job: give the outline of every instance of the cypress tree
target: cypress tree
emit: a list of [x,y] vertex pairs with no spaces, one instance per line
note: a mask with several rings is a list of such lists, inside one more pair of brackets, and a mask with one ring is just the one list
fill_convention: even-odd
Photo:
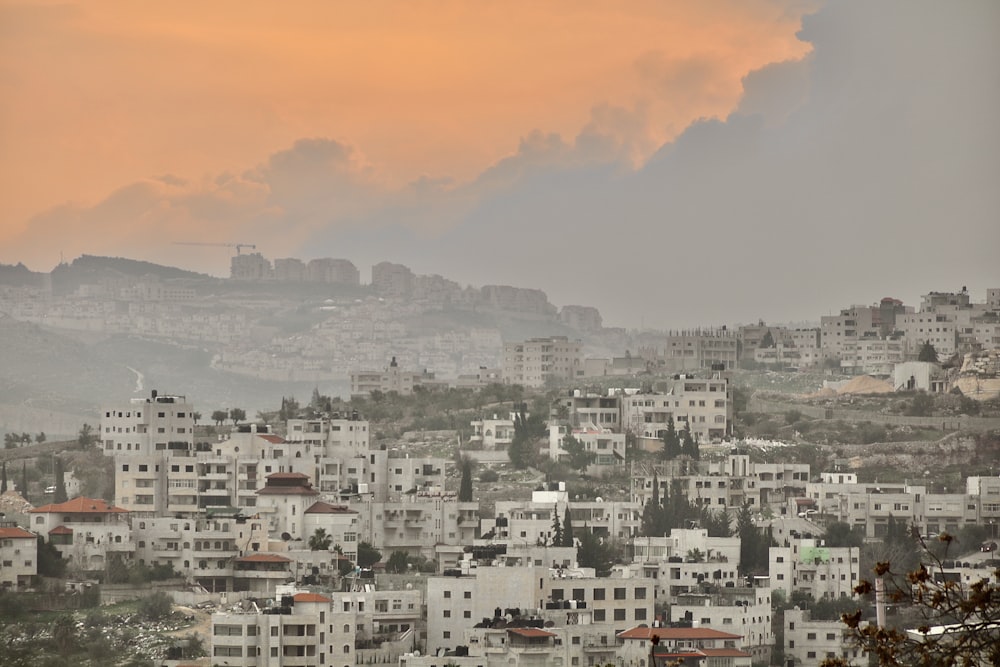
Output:
[[6,466],[6,462],[3,462],[2,467],[2,478],[0,478],[0,493],[5,493],[8,489],[7,471]]
[[562,546],[566,546],[571,547],[575,546],[575,542],[569,505],[567,504],[565,511],[562,525],[563,539]]
[[20,495],[26,500],[28,499],[28,483],[26,469],[26,462],[22,462],[21,484],[19,490]]
[[62,503],[68,500],[64,477],[64,471],[61,458],[56,457],[55,462],[56,489],[53,501],[55,503]]

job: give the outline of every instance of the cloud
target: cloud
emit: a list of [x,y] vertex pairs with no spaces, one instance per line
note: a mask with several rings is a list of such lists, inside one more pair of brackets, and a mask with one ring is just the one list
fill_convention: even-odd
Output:
[[596,104],[575,135],[540,129],[526,133],[511,153],[467,180],[424,176],[400,186],[381,181],[382,169],[347,142],[321,137],[299,140],[248,170],[190,182],[173,177],[140,182],[119,190],[92,208],[64,206],[36,218],[18,248],[55,239],[86,252],[134,254],[148,239],[255,242],[267,256],[339,256],[352,258],[360,268],[386,258],[471,284],[505,283],[544,288],[555,303],[591,303],[600,307],[608,324],[683,326],[763,319],[814,319],[828,310],[893,294],[912,302],[924,291],[995,284],[1000,196],[994,180],[1000,169],[1000,80],[992,73],[1000,51],[990,26],[998,25],[1000,7],[987,3],[949,7],[936,4],[835,2],[805,19],[799,36],[813,47],[803,59],[782,60],[742,76],[743,97],[729,104],[729,114],[707,115],[667,142],[650,139],[671,130],[661,126],[664,103],[708,109],[735,71],[696,56],[675,61],[649,50],[633,66],[649,85],[645,95]]

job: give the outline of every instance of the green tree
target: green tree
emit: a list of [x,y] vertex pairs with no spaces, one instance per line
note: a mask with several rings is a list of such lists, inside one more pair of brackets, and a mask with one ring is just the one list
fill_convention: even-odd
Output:
[[925,392],[919,391],[913,398],[906,412],[910,416],[931,416],[934,408],[934,398]]
[[768,329],[765,334],[762,338],[759,347],[763,349],[766,349],[775,347],[775,342],[774,338],[770,329]]
[[827,524],[824,539],[825,545],[831,548],[852,547],[861,547],[863,543],[863,534],[859,531],[853,530],[850,524],[843,522],[835,522]]
[[692,435],[690,427],[690,420],[687,420],[680,434],[681,448],[681,453],[688,456],[692,459],[696,461],[700,459],[700,455],[697,438]]
[[44,431],[38,433],[35,437],[35,441],[37,444],[41,444],[45,442],[47,438],[47,437]]
[[228,412],[225,410],[216,410],[211,413],[211,418],[217,427],[221,426],[228,418]]
[[536,444],[537,436],[533,425],[527,416],[523,404],[521,408],[515,415],[514,422],[514,433],[511,443],[508,448],[508,455],[512,464],[519,469],[524,469],[533,466],[537,457]]
[[588,451],[583,442],[576,438],[571,434],[567,433],[563,440],[562,449],[566,452],[568,465],[575,470],[583,471],[590,465],[596,461],[597,456],[595,452]]
[[78,434],[77,442],[80,449],[86,449],[94,445],[98,442],[98,437],[93,428],[89,423],[84,423]]
[[37,539],[37,572],[39,576],[55,578],[60,578],[65,575],[67,564],[56,547],[39,536]]
[[564,537],[562,525],[561,525],[557,508],[554,508],[553,513],[552,536],[552,544],[555,546],[562,546],[564,541]]
[[60,616],[52,623],[51,630],[52,640],[59,654],[64,657],[68,656],[73,652],[78,640],[76,626],[71,615],[65,614]]
[[381,552],[368,542],[364,541],[358,543],[357,558],[357,562],[358,566],[364,569],[368,569],[381,560],[382,556]]
[[473,502],[473,485],[474,463],[472,459],[467,456],[463,456],[459,462],[459,466],[461,473],[461,479],[458,497],[459,502]]
[[28,484],[28,480],[26,462],[22,462],[21,481],[19,486],[18,491],[23,498],[28,499],[28,493],[29,489]]
[[939,360],[937,352],[934,346],[929,341],[925,341],[918,352],[918,361],[927,362],[938,363]]
[[231,408],[228,414],[228,418],[232,420],[234,427],[240,422],[246,420],[246,413],[244,409],[240,408]]
[[321,527],[315,529],[314,533],[309,537],[308,544],[311,551],[322,551],[329,550],[332,543],[332,536],[328,535],[325,529]]
[[741,542],[741,558],[740,569],[745,574],[766,572],[768,568],[769,549],[773,542],[770,532],[760,529],[755,525],[749,505],[744,505],[737,514],[736,529]]
[[609,545],[596,536],[590,531],[585,528],[578,537],[579,543],[577,550],[577,561],[580,567],[594,568],[598,577],[609,576],[612,564],[612,550]]
[[393,573],[404,573],[408,570],[409,558],[406,552],[401,550],[397,550],[392,552],[386,564],[386,571]]
[[3,476],[0,479],[0,494],[7,492],[8,487],[7,472],[6,464],[5,460],[2,464],[2,473],[0,473]]
[[663,445],[662,452],[664,460],[671,460],[676,458],[682,453],[680,436],[677,433],[673,417],[669,416],[667,422],[667,427],[662,436]]
[[571,547],[575,546],[575,537],[571,514],[569,505],[567,504],[564,514],[562,525],[562,542],[561,546]]
[[4,437],[4,449],[12,449],[18,447],[20,440],[18,435],[13,433],[6,433]]
[[65,484],[64,472],[62,460],[60,457],[55,457],[55,484],[56,488],[53,503],[63,503],[68,500],[66,487]]
[[166,593],[159,591],[139,600],[138,608],[138,612],[141,617],[150,620],[159,620],[165,618],[171,614],[173,602],[171,597]]

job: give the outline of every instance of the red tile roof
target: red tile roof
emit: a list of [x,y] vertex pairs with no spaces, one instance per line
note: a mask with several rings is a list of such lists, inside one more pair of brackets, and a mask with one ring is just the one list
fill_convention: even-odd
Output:
[[286,442],[285,439],[279,436],[271,434],[256,434],[261,438],[273,444],[282,444]]
[[328,598],[319,594],[305,592],[307,593],[299,593],[294,596],[294,601],[298,603],[328,603],[332,601]]
[[358,514],[358,512],[342,505],[334,505],[322,501],[318,501],[307,509],[306,509],[304,513],[309,514]]
[[291,559],[272,553],[255,553],[250,555],[236,558],[235,560],[241,562],[279,563],[286,562],[292,562]]
[[37,539],[36,535],[20,527],[5,527],[0,529],[0,538],[5,539]]
[[63,525],[60,525],[49,531],[49,535],[73,535],[73,530]]
[[318,491],[308,486],[269,486],[267,485],[255,492],[259,495],[303,495],[310,496],[319,495]]
[[637,627],[618,633],[617,638],[625,639],[648,640],[654,632],[661,640],[668,641],[694,639],[712,639],[716,640],[739,639],[742,635],[732,634],[705,627],[685,628],[659,627],[655,628],[643,627]]
[[57,513],[98,514],[128,513],[128,510],[112,505],[101,499],[86,498],[81,496],[63,503],[45,505],[40,507],[29,510],[29,513]]
[[751,654],[745,652],[739,649],[731,648],[702,648],[701,650],[707,657],[751,657]]
[[265,476],[267,480],[287,480],[300,479],[309,480],[308,476],[302,473],[290,472],[280,472],[274,473]]
[[508,628],[508,632],[527,638],[544,638],[557,636],[555,634],[535,628]]

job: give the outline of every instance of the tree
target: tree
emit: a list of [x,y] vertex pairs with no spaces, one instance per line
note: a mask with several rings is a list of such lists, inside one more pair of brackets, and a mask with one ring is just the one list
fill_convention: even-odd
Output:
[[575,538],[570,509],[568,503],[564,513],[562,525],[562,542],[561,546],[571,547],[575,546]]
[[139,616],[149,620],[158,620],[166,617],[170,615],[172,611],[172,598],[166,593],[160,591],[140,599],[138,607]]
[[191,414],[194,425],[197,426],[199,422],[202,418],[203,417],[202,413],[198,412],[199,411],[195,411]]
[[681,446],[681,453],[688,456],[693,460],[700,460],[700,453],[696,438],[692,436],[689,419],[685,424],[680,434]]
[[18,447],[20,440],[19,435],[12,433],[6,433],[4,437],[4,449],[12,449]]
[[397,550],[392,552],[386,564],[386,568],[387,572],[396,573],[404,573],[408,570],[409,560],[407,553],[401,550]]
[[309,537],[308,544],[311,551],[322,551],[329,550],[332,543],[332,537],[328,534],[324,528],[320,527],[315,530],[313,534]]
[[937,352],[934,346],[929,341],[925,341],[918,352],[918,361],[927,362],[938,363],[939,360]]
[[824,537],[824,541],[827,546],[831,548],[852,547],[861,547],[863,542],[863,534],[859,531],[853,530],[850,524],[843,522],[834,522],[827,525]]
[[911,403],[905,413],[910,416],[931,416],[934,408],[934,401],[933,397],[925,392],[919,391],[913,398]]
[[74,620],[71,615],[66,614],[58,617],[53,623],[51,630],[52,639],[60,655],[65,657],[72,653],[77,641],[77,632]]
[[552,544],[555,546],[562,546],[564,539],[563,529],[561,525],[557,508],[554,508],[553,514],[552,535]]
[[[911,570],[895,568],[891,561],[878,562],[873,569],[875,582],[863,579],[853,592],[871,599],[881,579],[886,603],[902,606],[914,616],[910,629],[862,623],[862,609],[842,614],[841,618],[855,644],[875,659],[880,666],[895,667],[949,665],[953,666],[1000,665],[1000,644],[997,625],[1000,618],[1000,569],[987,570],[977,579],[966,581],[961,578],[942,577],[943,561],[921,540],[918,564]],[[825,667],[842,667],[850,664],[846,659],[832,658],[821,663]],[[943,534],[937,540],[945,546],[945,555],[954,541],[953,535]]]
[[19,486],[18,491],[23,498],[28,499],[28,480],[27,473],[26,462],[22,462],[21,481]]
[[56,488],[53,500],[55,504],[67,502],[68,498],[65,483],[63,464],[61,458],[55,456],[55,484]]
[[463,456],[459,463],[461,474],[461,479],[458,497],[458,502],[473,502],[473,484],[474,462],[469,456]]
[[47,577],[60,578],[65,575],[67,564],[56,547],[39,536],[37,539],[37,571],[39,576]]
[[609,544],[603,541],[588,530],[584,529],[579,536],[579,544],[577,548],[577,561],[580,567],[594,568],[598,577],[608,576],[610,572],[612,563],[612,551]]
[[567,454],[567,462],[573,470],[583,471],[590,465],[596,461],[597,456],[595,452],[588,451],[585,444],[570,434],[567,434],[564,438],[562,448]]
[[217,427],[222,425],[228,418],[228,412],[224,410],[216,410],[212,412],[211,418],[215,423]]
[[364,541],[358,543],[357,558],[357,565],[365,570],[369,568],[381,560],[382,556],[381,552],[368,542]]
[[659,535],[660,508],[659,491],[659,483],[657,474],[654,472],[652,483],[652,495],[651,500],[644,504],[641,528],[643,536],[655,536]]
[[667,422],[667,427],[662,435],[663,447],[662,452],[664,460],[671,460],[677,458],[681,453],[681,442],[675,426],[673,417],[669,416]]
[[77,442],[80,449],[86,449],[97,443],[98,437],[94,432],[93,427],[88,423],[84,423],[78,434]]
[[233,408],[229,410],[228,417],[232,420],[234,427],[240,422],[246,420],[246,413],[244,409],[238,408]]
[[763,349],[766,349],[775,347],[775,342],[774,338],[770,329],[768,329],[765,334],[762,338],[759,347]]
[[515,414],[514,423],[514,433],[511,443],[508,448],[508,455],[512,464],[519,469],[525,469],[533,465],[537,456],[535,445],[536,433],[532,423],[530,423],[522,403],[521,409]]
[[769,530],[765,531],[755,525],[749,505],[744,505],[737,514],[737,533],[740,538],[741,546],[740,569],[745,573],[766,572],[768,567],[769,549],[773,541]]
[[41,444],[45,442],[47,438],[46,434],[45,435],[44,431],[38,433],[35,437],[35,441],[37,444]]
[[8,486],[6,462],[3,462],[2,467],[2,478],[0,478],[0,493],[6,493]]

